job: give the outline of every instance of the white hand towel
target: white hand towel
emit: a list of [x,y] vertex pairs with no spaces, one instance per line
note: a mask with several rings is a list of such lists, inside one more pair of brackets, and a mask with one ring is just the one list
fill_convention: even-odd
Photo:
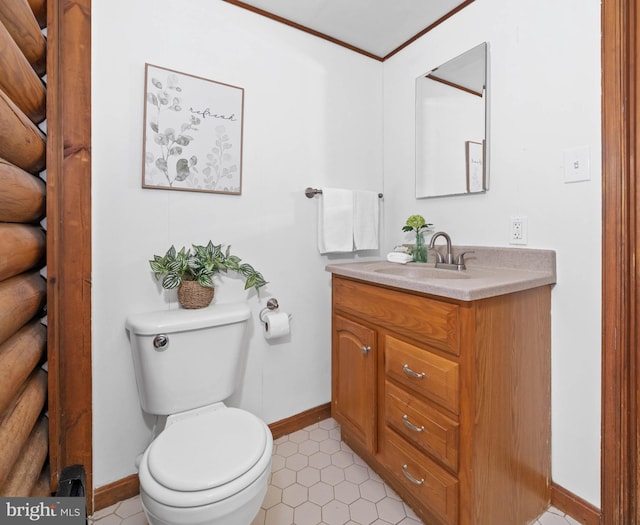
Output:
[[354,242],[356,250],[377,250],[379,247],[379,197],[377,192],[359,190],[354,192]]
[[319,206],[318,237],[318,247],[321,254],[336,252],[353,252],[353,246],[354,197],[351,190],[328,188],[323,188]]

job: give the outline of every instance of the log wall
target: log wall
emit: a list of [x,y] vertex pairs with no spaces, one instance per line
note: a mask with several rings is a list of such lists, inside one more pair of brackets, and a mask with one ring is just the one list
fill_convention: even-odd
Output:
[[46,73],[46,41],[41,29],[46,26],[46,1],[42,0],[38,2],[34,0],[31,7],[37,11],[38,20],[29,12],[27,0],[14,0],[10,1],[0,2],[0,20],[35,71],[40,77]]
[[46,205],[46,192],[45,183],[39,178],[33,176],[4,159],[0,158],[0,194],[0,222],[32,223],[37,222],[45,215]]
[[48,464],[49,428],[47,415],[48,374],[42,367],[46,360],[46,328],[41,320],[45,314],[47,284],[41,273],[46,261],[46,233],[41,224],[45,216],[46,186],[38,175],[46,166],[46,136],[38,125],[46,118],[46,88],[42,78],[46,73],[46,40],[41,29],[46,26],[46,0],[0,0],[0,144],[0,496],[51,495]]

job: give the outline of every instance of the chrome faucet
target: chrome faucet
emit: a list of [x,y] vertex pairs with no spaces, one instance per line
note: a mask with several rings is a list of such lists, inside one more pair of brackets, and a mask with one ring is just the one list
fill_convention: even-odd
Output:
[[450,236],[444,232],[436,232],[432,237],[429,246],[430,249],[434,249],[436,239],[440,237],[444,237],[446,241],[446,253],[445,257],[437,250],[435,250],[437,259],[436,266],[437,268],[441,264],[453,264],[453,259]]
[[[429,246],[430,249],[434,249],[437,259],[435,265],[436,268],[462,270],[466,269],[464,258],[465,253],[472,253],[471,251],[461,252],[455,259],[455,263],[453,255],[450,236],[444,232],[437,232],[432,237]],[[446,254],[443,256],[441,252],[435,249],[435,240],[440,237],[444,237],[446,241]]]

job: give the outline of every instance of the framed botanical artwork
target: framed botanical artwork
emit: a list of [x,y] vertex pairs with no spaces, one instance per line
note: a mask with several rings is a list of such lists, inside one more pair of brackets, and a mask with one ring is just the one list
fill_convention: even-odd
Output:
[[484,157],[484,147],[483,143],[470,141],[466,141],[466,161],[467,183],[467,191],[470,193],[485,192]]
[[244,89],[239,87],[152,65],[145,64],[145,104],[144,119],[142,188],[150,188],[232,194],[241,195],[242,181],[242,152]]

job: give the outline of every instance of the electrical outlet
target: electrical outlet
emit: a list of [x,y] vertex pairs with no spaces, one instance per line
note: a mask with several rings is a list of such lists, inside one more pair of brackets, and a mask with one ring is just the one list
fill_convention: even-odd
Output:
[[509,243],[517,245],[527,245],[527,218],[523,216],[512,216],[510,219],[510,230]]

